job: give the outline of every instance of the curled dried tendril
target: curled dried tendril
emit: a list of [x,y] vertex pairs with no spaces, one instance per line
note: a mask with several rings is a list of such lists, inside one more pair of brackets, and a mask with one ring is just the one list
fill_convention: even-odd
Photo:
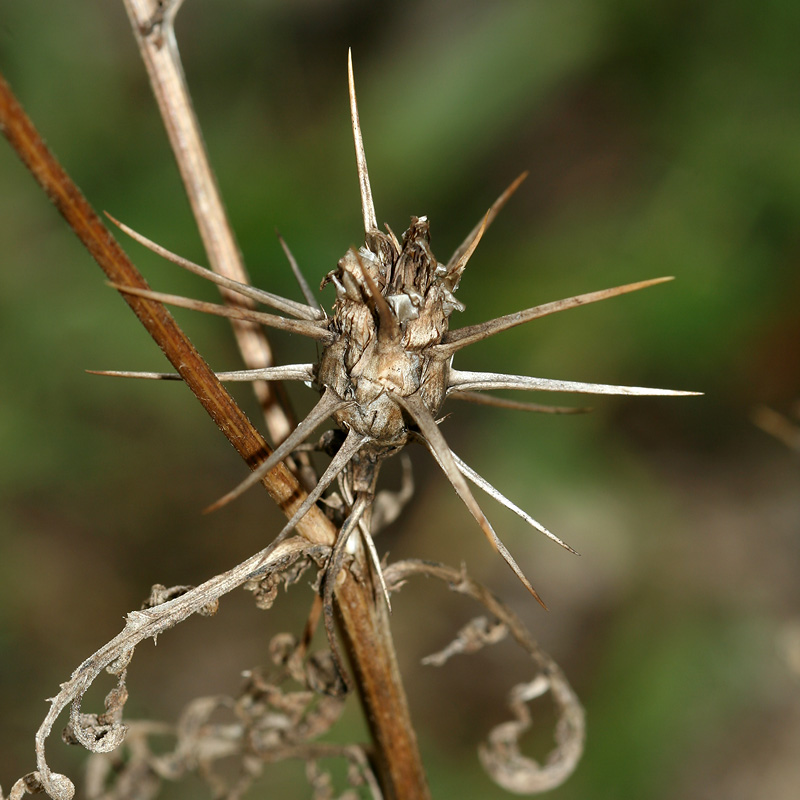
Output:
[[71,800],[75,792],[75,788],[72,782],[66,776],[56,773],[49,773],[49,780],[45,784],[38,770],[27,774],[15,782],[7,796],[3,792],[0,786],[0,800],[20,800],[26,795],[38,794],[47,791],[50,796],[62,800]]
[[[571,775],[582,755],[584,743],[584,717],[575,695],[561,672],[538,675],[533,681],[515,685],[509,694],[509,707],[516,719],[497,726],[488,734],[487,741],[479,747],[479,755],[482,765],[496,783],[508,791],[518,794],[537,794],[557,788]],[[520,737],[532,727],[532,717],[527,703],[550,692],[560,713],[554,734],[556,745],[543,765],[520,753]]]
[[[417,575],[435,578],[445,582],[452,591],[471,597],[492,613],[492,621],[481,615],[470,621],[442,651],[424,658],[423,663],[441,667],[454,655],[474,653],[486,646],[496,644],[510,636],[526,651],[536,666],[538,672],[531,681],[516,685],[509,694],[509,707],[514,719],[496,726],[479,749],[480,761],[494,782],[509,791],[521,794],[534,794],[550,790],[562,784],[573,772],[583,753],[585,737],[585,714],[578,699],[561,670],[549,655],[539,648],[517,616],[485,587],[470,578],[465,571],[439,564],[417,560],[408,560],[391,564],[385,570],[385,579],[390,591],[397,591],[411,577]],[[532,727],[532,717],[527,703],[546,694],[550,694],[558,715],[554,733],[555,745],[543,765],[521,754],[519,744],[521,737]]]
[[[330,550],[322,545],[314,545],[298,536],[278,544],[272,544],[235,567],[212,578],[196,588],[155,586],[143,608],[127,614],[125,627],[120,633],[81,664],[50,701],[50,708],[36,735],[37,780],[53,800],[70,800],[74,793],[74,787],[68,779],[51,771],[46,759],[46,742],[58,717],[69,705],[71,709],[66,735],[67,740],[78,743],[93,753],[107,753],[120,745],[130,731],[120,718],[126,697],[125,675],[136,646],[146,639],[153,639],[193,615],[206,613],[216,606],[221,596],[248,582],[266,579],[272,574],[284,570],[294,571],[298,562],[309,560],[318,564]],[[104,713],[87,715],[81,708],[82,697],[104,671],[117,676],[117,684],[106,697]]]
[[[44,740],[60,710],[73,703],[65,741],[81,744],[93,753],[87,774],[86,796],[91,800],[155,799],[164,781],[176,781],[195,771],[217,795],[234,800],[243,796],[269,763],[293,758],[307,761],[306,775],[317,799],[334,797],[331,775],[322,768],[321,761],[345,758],[349,789],[339,797],[356,797],[347,792],[365,789],[373,799],[382,797],[364,748],[354,744],[342,745],[319,741],[340,718],[346,698],[333,652],[307,653],[307,642],[287,633],[274,636],[268,649],[272,666],[266,673],[257,668],[244,673],[244,684],[237,697],[217,696],[191,700],[175,724],[134,720],[121,723],[126,696],[125,675],[135,645],[208,606],[208,594],[222,595],[234,587],[283,572],[289,585],[311,564],[327,561],[328,547],[304,545],[296,537],[267,555],[252,559],[197,588],[155,586],[150,596],[161,600],[143,612],[132,612],[127,619],[136,622],[80,666],[52,702],[51,713],[37,736],[38,771],[17,782],[8,798],[43,790],[57,800],[70,800],[75,790],[68,778],[50,772],[44,756]],[[413,576],[433,577],[447,583],[450,589],[480,603],[492,616],[480,615],[463,627],[443,650],[426,658],[423,663],[443,667],[452,656],[472,653],[511,637],[533,660],[537,671],[532,681],[515,686],[508,696],[513,719],[494,728],[479,749],[481,762],[495,782],[513,792],[531,794],[556,787],[570,775],[582,755],[585,727],[583,709],[557,664],[537,645],[516,615],[487,589],[460,570],[440,564],[407,559],[384,568],[387,592],[396,592]],[[543,765],[521,754],[518,740],[533,724],[527,703],[549,691],[557,711],[555,746]],[[80,698],[104,669],[117,675],[117,684],[106,697],[104,714],[81,713]]]
[[[125,738],[127,728],[122,722],[122,712],[128,697],[126,682],[126,667],[118,670],[121,659],[116,659],[105,670],[117,674],[118,680],[117,684],[107,695],[104,702],[105,710],[102,714],[86,713],[81,712],[81,697],[76,698],[72,704],[69,723],[61,735],[66,744],[79,744],[93,752],[109,752],[117,748]],[[127,663],[133,653],[127,652],[123,660]]]

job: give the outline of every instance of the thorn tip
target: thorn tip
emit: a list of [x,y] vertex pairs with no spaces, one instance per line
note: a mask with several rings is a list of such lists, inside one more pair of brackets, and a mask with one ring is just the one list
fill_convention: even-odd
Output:
[[366,159],[357,106],[352,59],[352,51],[348,48],[348,84],[352,125],[362,206],[362,212],[365,234],[369,234],[378,231],[377,221],[369,178]]

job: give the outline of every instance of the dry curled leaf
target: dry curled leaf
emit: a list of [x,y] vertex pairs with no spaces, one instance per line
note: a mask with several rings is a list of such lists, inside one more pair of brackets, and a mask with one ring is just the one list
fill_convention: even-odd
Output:
[[[329,731],[343,713],[344,697],[330,694],[330,684],[339,678],[329,652],[314,653],[304,658],[305,648],[289,633],[275,635],[269,648],[274,666],[267,674],[258,669],[246,671],[242,688],[237,697],[216,696],[197,698],[188,704],[175,725],[161,725],[145,721],[131,721],[123,749],[91,757],[87,795],[92,800],[150,800],[158,795],[163,780],[178,781],[191,771],[201,777],[216,795],[231,800],[241,797],[261,774],[265,764],[287,759],[306,759],[309,778],[315,797],[334,797],[332,780],[316,763],[321,759],[345,759],[348,765],[347,776],[349,787],[369,787],[373,797],[381,797],[363,750],[355,745],[338,745],[315,741]],[[164,749],[165,740],[175,741],[171,749]]]
[[[53,800],[69,800],[75,788],[66,778],[52,773],[46,759],[45,744],[55,722],[63,710],[71,704],[69,736],[93,753],[109,752],[124,740],[127,728],[120,720],[125,695],[123,690],[125,671],[135,647],[143,640],[156,637],[190,616],[207,608],[225,594],[247,582],[292,566],[299,559],[310,557],[320,558],[326,547],[312,544],[298,537],[266,548],[235,567],[214,577],[197,587],[150,608],[131,612],[127,615],[125,628],[118,635],[82,663],[50,702],[50,708],[36,736],[37,778]],[[104,715],[84,714],[81,710],[81,701],[85,693],[104,670],[118,675],[118,687],[109,694]]]
[[125,684],[126,671],[122,670],[118,676],[118,683],[107,695],[104,702],[106,711],[101,714],[85,713],[81,711],[82,696],[76,697],[72,704],[69,723],[61,735],[66,744],[79,744],[93,752],[108,752],[117,748],[122,742],[128,729],[122,722],[122,711],[128,696],[127,688]]
[[[0,800],[21,800],[25,795],[39,794],[47,790],[38,771],[34,771],[25,775],[14,783],[8,796],[4,795],[0,786]],[[51,798],[56,796],[61,800],[70,800],[74,795],[74,785],[66,776],[51,772],[49,784],[54,787],[57,794],[50,794]]]
[[311,557],[298,559],[292,564],[279,571],[272,572],[244,584],[245,590],[252,593],[257,607],[263,610],[267,610],[272,607],[281,586],[288,590],[290,586],[298,582],[302,576],[314,562]]
[[422,664],[437,666],[443,666],[453,655],[474,653],[488,645],[496,644],[506,638],[508,634],[508,627],[502,622],[498,621],[490,622],[484,615],[472,620],[460,630],[455,638],[446,648],[423,659]]
[[[520,794],[533,794],[548,791],[561,785],[572,773],[583,752],[584,736],[584,715],[578,700],[560,670],[540,674],[531,682],[515,685],[509,695],[509,707],[516,719],[497,726],[489,733],[487,741],[478,748],[481,763],[496,783],[508,791]],[[554,733],[555,745],[544,764],[520,754],[520,739],[530,728],[533,722],[527,703],[547,693],[551,694],[559,716]]]
[[[452,591],[469,596],[485,607],[495,618],[477,617],[461,629],[453,641],[440,652],[426,658],[423,662],[441,667],[452,655],[475,652],[486,646],[500,642],[509,635],[525,650],[536,666],[538,672],[531,681],[514,687],[509,694],[509,704],[514,720],[502,724],[493,729],[479,749],[481,763],[495,782],[509,791],[521,794],[533,794],[549,790],[561,784],[572,774],[582,755],[585,737],[585,715],[579,700],[557,664],[537,645],[513,611],[484,587],[469,577],[463,567],[460,571],[444,565],[416,560],[408,560],[388,565],[384,572],[389,591],[398,591],[409,578],[417,575],[436,578],[446,583]],[[548,692],[558,713],[554,734],[555,745],[543,765],[520,753],[519,739],[533,725],[527,703]]]

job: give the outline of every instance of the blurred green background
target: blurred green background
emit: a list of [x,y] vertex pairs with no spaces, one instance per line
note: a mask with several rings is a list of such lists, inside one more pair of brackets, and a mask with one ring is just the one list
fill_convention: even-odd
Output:
[[[510,603],[565,671],[588,710],[585,760],[553,798],[791,798],[800,795],[800,474],[797,455],[756,428],[750,414],[763,403],[788,414],[800,395],[800,101],[800,4],[790,2],[581,0],[511,2],[187,1],[177,22],[185,68],[221,187],[254,284],[299,298],[273,232],[278,226],[314,285],[362,235],[346,93],[346,48],[353,46],[363,130],[379,219],[402,232],[411,213],[431,217],[434,252],[444,261],[501,190],[524,168],[532,175],[481,242],[458,293],[467,308],[456,324],[469,324],[548,300],[666,274],[676,282],[514,329],[458,355],[456,366],[567,379],[699,390],[705,397],[682,399],[597,398],[591,416],[549,417],[450,403],[445,432],[456,453],[583,554],[569,556],[488,499],[484,508],[552,611],[538,609],[495,555],[425,452],[413,452],[418,493],[404,517],[377,540],[381,552],[461,563]],[[256,552],[277,532],[281,517],[257,490],[214,516],[199,511],[246,474],[235,454],[184,388],[88,377],[85,368],[164,369],[162,356],[3,141],[0,145],[0,323],[3,379],[0,388],[0,777],[4,789],[33,766],[33,738],[50,696],[84,658],[114,635],[154,584],[196,583]],[[205,260],[121,2],[0,2],[0,67],[52,148],[92,203],[188,258]],[[508,797],[483,775],[474,750],[490,727],[506,719],[505,693],[532,670],[508,644],[436,669],[419,665],[421,656],[441,648],[476,609],[428,582],[417,582],[397,596],[392,622],[434,797]],[[265,615],[240,591],[225,599],[217,618],[193,620],[138,650],[130,672],[129,716],[170,719],[195,695],[237,691],[240,671],[266,661],[267,639],[282,629],[300,631],[312,595],[302,583]],[[225,321],[176,313],[213,367],[234,369],[239,362]],[[123,244],[150,281],[160,289],[213,299],[213,289],[127,242]],[[271,768],[255,797],[308,797],[300,765]],[[272,337],[279,363],[311,360],[314,347],[290,336]],[[61,745],[56,734],[49,747],[53,765],[79,776],[83,754]],[[552,716],[545,703],[528,746],[540,758],[547,752]],[[164,797],[207,797],[197,782],[165,788]],[[363,737],[355,703],[336,736]],[[292,387],[299,409],[311,407],[311,391]],[[247,386],[235,393],[257,421]]]

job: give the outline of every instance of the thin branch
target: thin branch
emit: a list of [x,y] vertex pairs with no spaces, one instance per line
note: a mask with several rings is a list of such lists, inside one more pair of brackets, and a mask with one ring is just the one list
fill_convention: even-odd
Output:
[[[216,180],[210,165],[183,71],[174,32],[174,20],[181,3],[174,0],[123,0],[164,124],[199,230],[210,264],[214,271],[245,284],[250,282],[233,232],[227,217]],[[261,382],[253,384],[254,390],[263,410],[272,442],[281,442],[294,426],[294,420],[281,391],[275,391],[277,385]],[[233,329],[246,366],[250,368],[268,367],[273,364],[272,353],[264,332],[258,326],[243,320],[232,320]],[[220,289],[226,301],[233,298],[225,289]]]
[[[150,290],[146,282],[61,166],[47,148],[30,120],[25,114],[5,81],[0,76],[0,128],[14,149],[81,241],[112,282],[130,289]],[[268,456],[269,450],[265,442],[161,303],[126,293],[125,300],[220,429],[252,469]],[[263,482],[273,499],[289,516],[305,496],[293,475],[282,466],[266,476]],[[332,544],[335,539],[335,529],[321,512],[306,519],[308,523],[301,532],[311,540]]]

